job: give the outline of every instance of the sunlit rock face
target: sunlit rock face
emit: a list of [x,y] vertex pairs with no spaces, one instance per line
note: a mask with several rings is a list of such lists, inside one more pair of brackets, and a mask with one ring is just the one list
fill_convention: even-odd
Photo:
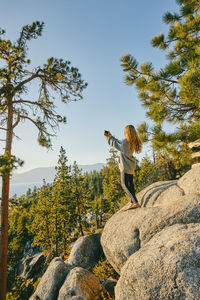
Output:
[[103,253],[102,248],[100,242],[100,234],[91,234],[79,238],[75,243],[70,253],[70,255],[67,261],[65,261],[75,267],[79,266],[88,270],[92,270],[92,269],[98,262]]
[[115,290],[115,300],[125,300],[130,299],[135,300],[144,299],[142,300],[153,299],[200,299],[199,283],[200,281],[200,224],[190,224],[186,225],[180,224],[175,224],[164,229],[159,233],[158,233],[143,247],[128,259],[121,271],[121,275]]
[[98,262],[103,253],[100,241],[100,234],[91,234],[80,238],[74,243],[69,258],[64,262],[59,256],[53,259],[41,279],[34,294],[30,298],[30,300],[62,300],[66,299],[75,300],[96,300],[100,298],[101,293],[105,291],[104,286],[100,283],[100,279],[91,272],[90,271]]
[[101,293],[104,289],[100,282],[99,278],[93,274],[89,271],[80,267],[76,267],[71,270],[64,283],[59,292],[58,300],[68,300],[75,299],[72,297],[80,297],[85,300],[96,300],[100,299]]
[[[156,182],[138,193],[137,197],[142,207],[132,210],[125,211],[129,204],[128,204],[114,215],[110,219],[106,224],[101,239],[102,247],[108,260],[120,275],[115,291],[115,296],[117,300],[152,299],[200,299],[200,272],[199,242],[200,232],[200,166],[195,166],[177,181]],[[170,295],[169,298],[165,295]]]
[[30,300],[39,300],[37,299],[46,300],[56,300],[58,296],[59,291],[67,275],[70,271],[71,270],[71,266],[64,263],[64,262],[61,258],[57,257],[56,256],[51,262],[38,285],[36,290],[34,294],[31,296]]

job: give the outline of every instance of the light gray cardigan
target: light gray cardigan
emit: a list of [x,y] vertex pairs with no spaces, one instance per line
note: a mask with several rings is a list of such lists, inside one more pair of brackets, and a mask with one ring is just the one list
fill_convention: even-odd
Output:
[[106,136],[109,145],[119,151],[120,160],[119,162],[119,166],[120,172],[123,172],[129,174],[133,174],[136,167],[136,159],[132,156],[129,144],[127,140],[128,139],[121,140],[121,141],[112,136],[110,138],[107,136]]

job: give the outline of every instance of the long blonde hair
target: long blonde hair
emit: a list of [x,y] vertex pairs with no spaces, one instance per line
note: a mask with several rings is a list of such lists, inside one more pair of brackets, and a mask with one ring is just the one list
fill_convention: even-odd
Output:
[[141,151],[141,142],[136,131],[134,126],[132,125],[127,125],[125,128],[125,136],[129,144],[131,152],[133,153],[133,151],[137,153],[140,153]]

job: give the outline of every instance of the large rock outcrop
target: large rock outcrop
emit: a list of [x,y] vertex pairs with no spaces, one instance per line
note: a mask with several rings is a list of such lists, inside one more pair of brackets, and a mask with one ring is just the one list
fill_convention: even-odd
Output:
[[171,299],[181,299],[196,300],[200,299],[200,224],[191,224],[187,225],[177,224],[166,228],[156,235],[143,247],[128,259],[121,271],[121,275],[115,290],[116,291],[115,298],[117,300],[141,300],[160,299],[164,300]]
[[198,295],[200,283],[200,250],[199,246],[200,234],[200,166],[195,166],[177,181],[158,182],[151,185],[138,193],[137,197],[142,207],[134,210],[125,210],[129,204],[116,213],[105,225],[101,239],[102,246],[105,254],[108,260],[120,275],[116,288],[116,299],[120,300],[161,299],[179,299],[183,300],[200,299]]
[[92,270],[92,269],[98,262],[100,258],[103,253],[101,244],[100,243],[100,234],[89,234],[91,235],[84,236],[79,238],[75,243],[72,249],[69,257],[67,261],[67,263],[72,265],[74,267],[78,266],[84,268],[88,270]]
[[164,229],[164,228],[177,223],[181,223],[186,224],[199,222],[200,208],[200,195],[190,194],[192,195],[185,195],[176,199],[176,201],[172,202],[167,206],[148,207],[127,211],[121,210],[113,216],[110,219],[105,225],[101,241],[106,256],[108,260],[113,266],[118,273],[131,255],[140,249],[144,245],[157,233]]
[[172,187],[176,186],[177,182],[175,181],[160,181],[152,184],[143,189],[142,191],[137,194],[137,198],[140,203],[142,207],[152,207],[156,202],[159,197],[164,191],[169,189]]

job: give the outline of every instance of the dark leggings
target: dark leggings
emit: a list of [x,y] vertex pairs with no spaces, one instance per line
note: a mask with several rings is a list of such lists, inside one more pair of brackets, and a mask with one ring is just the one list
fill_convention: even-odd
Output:
[[121,172],[121,183],[122,187],[128,196],[129,196],[132,203],[137,203],[138,201],[136,197],[135,192],[133,181],[133,175],[131,174],[129,174]]

